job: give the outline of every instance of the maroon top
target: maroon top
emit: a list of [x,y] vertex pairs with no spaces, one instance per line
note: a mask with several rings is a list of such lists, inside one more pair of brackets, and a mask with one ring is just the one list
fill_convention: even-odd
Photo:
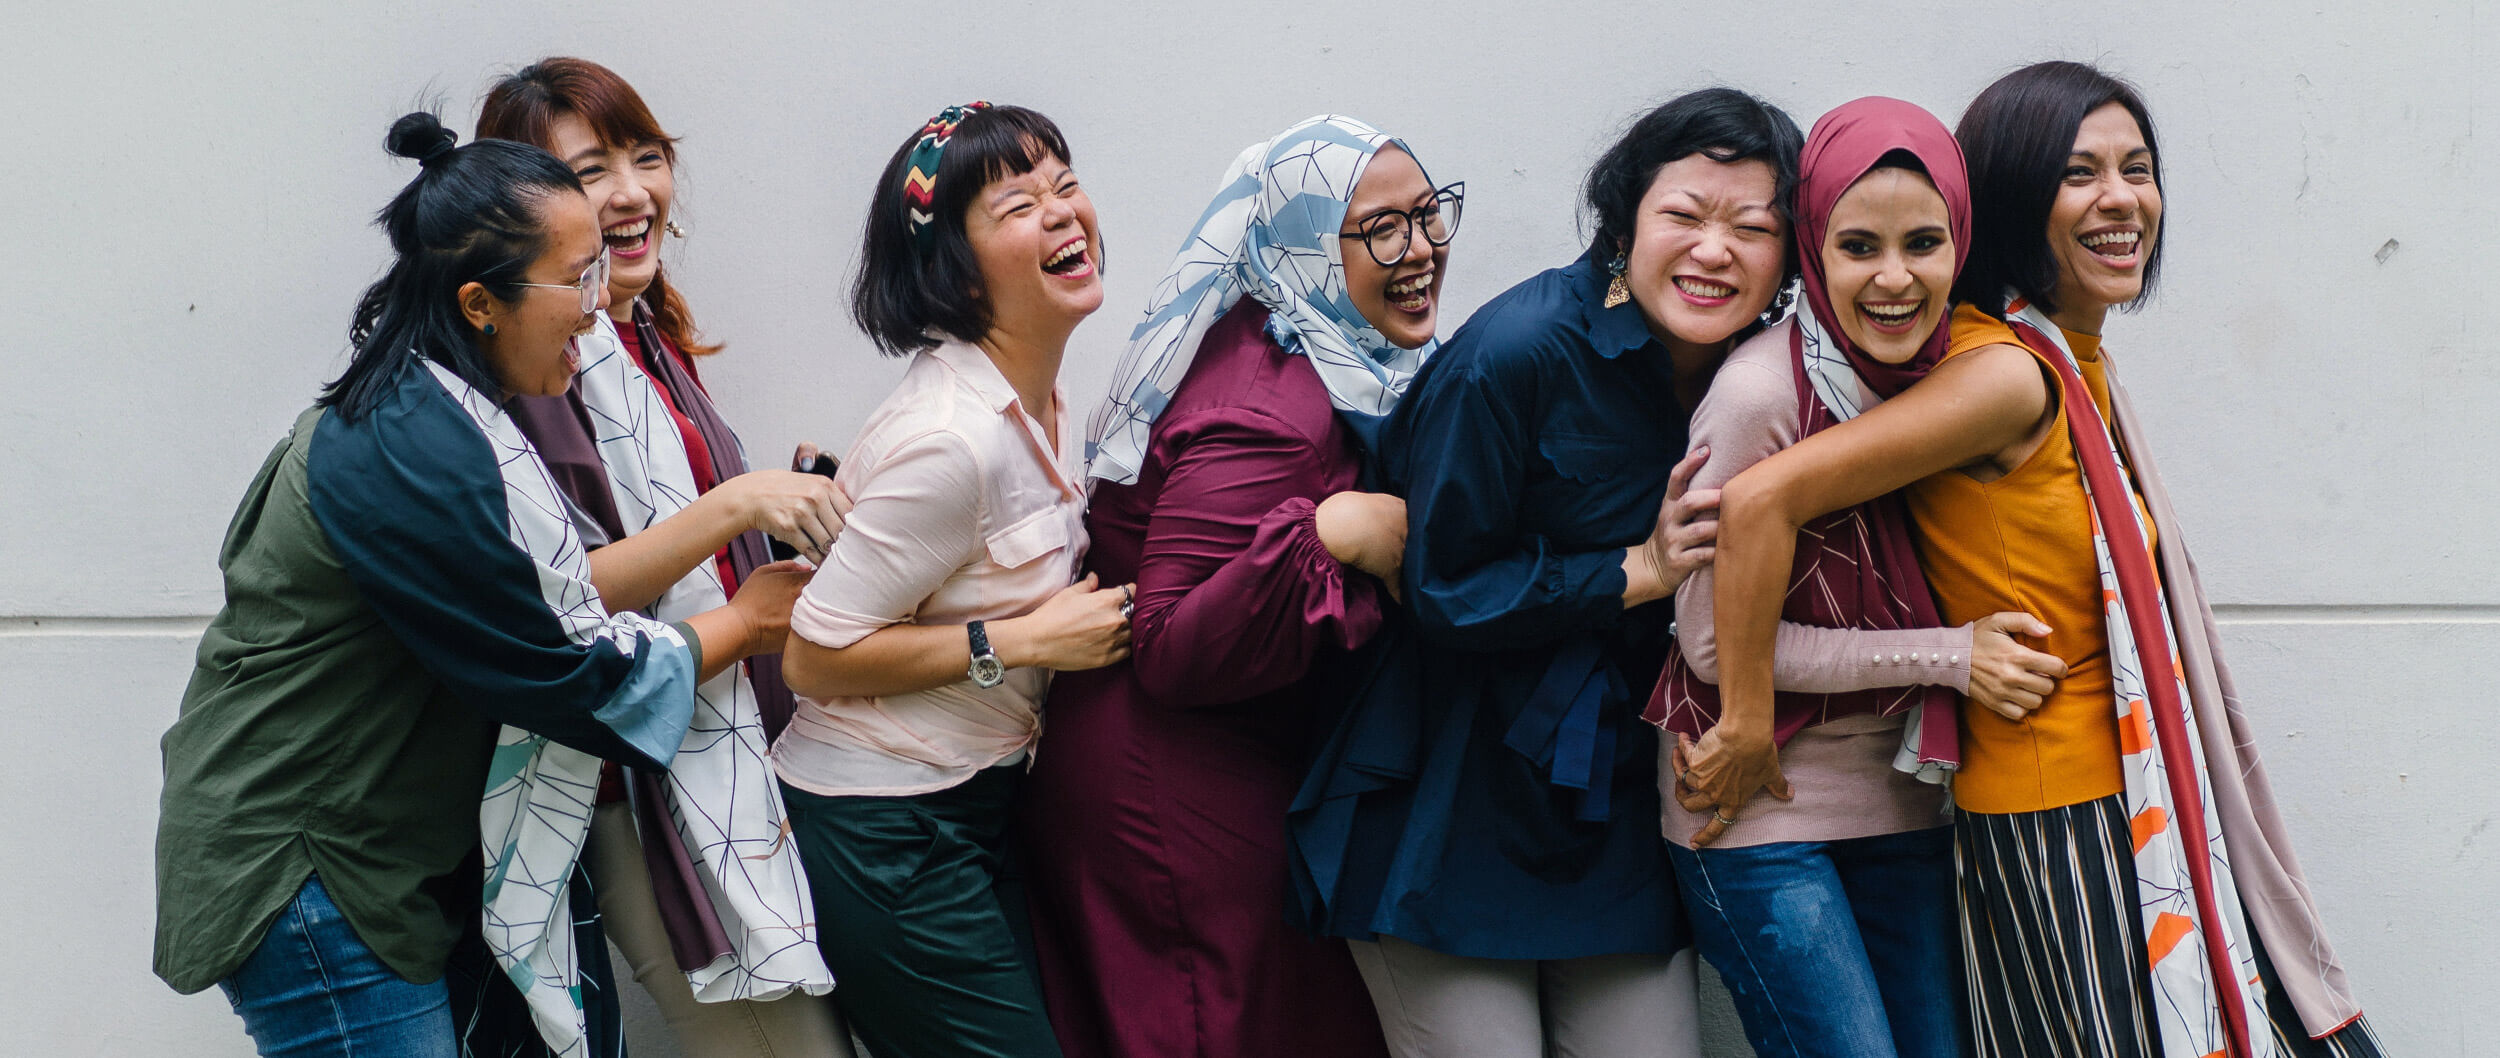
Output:
[[1137,582],[1132,661],[1108,668],[1056,676],[1022,809],[1040,968],[1051,1020],[1067,1057],[1381,1056],[1387,1053],[1366,991],[1342,942],[1313,939],[1289,927],[1286,815],[1327,702],[1314,699],[1314,672],[1373,636],[1382,622],[1380,585],[1332,560],[1313,528],[1317,500],[1357,485],[1358,451],[1307,359],[1286,354],[1263,334],[1267,311],[1246,300],[1209,331],[1188,374],[1157,422],[1135,485],[1100,484],[1089,507],[1090,567],[1107,584]]

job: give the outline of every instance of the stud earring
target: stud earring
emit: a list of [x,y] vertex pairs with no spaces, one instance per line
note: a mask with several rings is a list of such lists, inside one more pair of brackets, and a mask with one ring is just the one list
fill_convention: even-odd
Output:
[[680,239],[687,238],[687,233],[674,219],[665,224],[664,229],[667,234]]
[[483,328],[483,333],[487,336],[492,336],[496,334],[496,329],[495,325],[491,323],[486,323]]
[[1620,253],[1606,266],[1612,277],[1604,298],[1603,306],[1609,309],[1616,308],[1628,302],[1631,298],[1625,274],[1628,263],[1626,254]]

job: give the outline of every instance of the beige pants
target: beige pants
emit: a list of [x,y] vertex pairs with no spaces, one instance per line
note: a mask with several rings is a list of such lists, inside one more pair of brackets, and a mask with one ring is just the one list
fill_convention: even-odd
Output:
[[1690,947],[1673,956],[1617,955],[1546,961],[1478,959],[1442,954],[1390,936],[1375,942],[1349,941],[1394,1056],[1409,1058],[1700,1058],[1695,960]]
[[686,1058],[855,1058],[850,1039],[828,997],[796,994],[772,1001],[697,1002],[683,973],[677,966],[661,920],[631,811],[623,802],[597,806],[584,862],[591,873],[606,934],[624,956],[633,975],[657,1002]]

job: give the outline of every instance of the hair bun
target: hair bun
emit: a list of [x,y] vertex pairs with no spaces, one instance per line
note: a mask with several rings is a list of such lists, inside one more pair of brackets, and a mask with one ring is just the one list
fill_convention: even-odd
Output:
[[458,138],[456,133],[444,127],[437,116],[429,112],[420,111],[405,115],[394,122],[386,135],[385,148],[393,155],[417,160],[422,167],[431,167],[453,150]]

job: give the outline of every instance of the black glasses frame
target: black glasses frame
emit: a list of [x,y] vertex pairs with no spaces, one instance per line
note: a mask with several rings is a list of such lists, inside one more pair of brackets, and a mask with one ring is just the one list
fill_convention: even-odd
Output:
[[[1446,246],[1455,237],[1463,209],[1465,183],[1461,180],[1436,190],[1432,202],[1412,210],[1392,211],[1376,214],[1366,222],[1363,231],[1338,233],[1341,239],[1360,240],[1373,260],[1382,267],[1393,267],[1406,256],[1416,232],[1423,231],[1427,242],[1434,247]],[[1425,214],[1440,212],[1444,220],[1444,232],[1440,238],[1434,239],[1425,225]],[[1391,224],[1398,235],[1395,251],[1384,258],[1376,238],[1389,232]]]

